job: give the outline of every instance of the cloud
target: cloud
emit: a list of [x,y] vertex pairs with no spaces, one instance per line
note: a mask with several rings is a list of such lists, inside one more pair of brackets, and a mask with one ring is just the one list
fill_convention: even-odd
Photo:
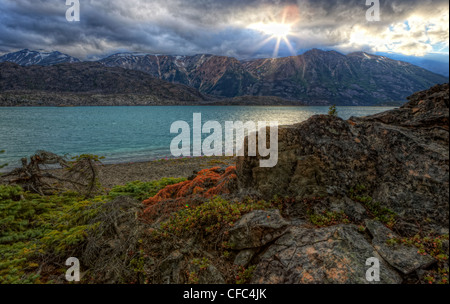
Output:
[[119,51],[131,51],[176,54],[210,53],[241,58],[273,56],[276,39],[270,39],[259,31],[249,29],[250,24],[280,22],[284,17],[286,22],[292,24],[289,39],[292,49],[281,40],[279,55],[286,55],[313,47],[335,49],[345,52],[364,50],[375,52],[388,52],[420,56],[434,52],[448,52],[449,29],[448,25],[449,5],[447,1],[435,0],[381,0],[381,22],[367,22],[365,0],[215,0],[136,0],[118,1],[81,0],[81,23],[70,23],[65,20],[66,5],[64,0],[0,0],[0,51],[6,52],[23,48],[58,50],[83,59],[94,58]]

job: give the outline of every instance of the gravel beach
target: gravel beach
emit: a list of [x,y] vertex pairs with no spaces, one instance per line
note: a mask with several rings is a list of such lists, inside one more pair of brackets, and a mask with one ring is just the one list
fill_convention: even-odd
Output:
[[[194,158],[170,159],[163,159],[145,162],[137,162],[113,164],[107,164],[100,167],[99,174],[99,180],[102,186],[108,189],[118,185],[123,185],[129,182],[136,181],[140,181],[145,182],[157,180],[166,177],[178,178],[183,177],[189,177],[196,171],[217,166],[224,167],[235,165],[235,158],[229,157],[196,157]],[[4,184],[8,183],[8,178],[0,178],[0,184]],[[61,173],[61,169],[53,169],[48,172],[55,173]]]
[[222,167],[235,165],[235,158],[225,157],[199,157],[195,158],[190,158],[149,161],[150,162],[125,163],[121,164],[105,165],[100,169],[100,182],[105,188],[110,188],[116,185],[123,185],[129,182],[138,181],[146,182],[160,179],[166,177],[178,178],[181,177],[188,177],[192,175],[194,171],[198,171],[207,168],[218,166]]

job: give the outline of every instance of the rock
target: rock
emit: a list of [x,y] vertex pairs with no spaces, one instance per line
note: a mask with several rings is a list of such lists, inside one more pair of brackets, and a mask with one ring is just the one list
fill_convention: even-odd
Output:
[[414,94],[403,107],[368,117],[355,118],[345,121],[337,117],[326,115],[316,115],[301,124],[279,127],[279,153],[278,164],[273,168],[259,168],[259,157],[244,156],[238,157],[237,164],[238,183],[241,189],[254,189],[267,198],[271,198],[275,195],[295,197],[298,202],[306,198],[321,197],[345,197],[350,189],[358,185],[365,185],[368,194],[383,207],[391,209],[408,222],[416,225],[416,221],[423,223],[421,227],[425,231],[448,229],[449,223],[449,85],[445,84]]
[[256,210],[245,215],[229,230],[230,242],[233,246],[233,249],[239,250],[260,247],[265,245],[285,233],[286,227],[288,226],[288,222],[281,217],[279,210],[270,211]]
[[181,282],[180,272],[181,272],[182,264],[184,256],[181,252],[177,250],[171,253],[161,264],[159,268],[161,273],[162,281],[166,284],[175,284]]
[[201,284],[224,284],[226,283],[222,275],[218,269],[214,266],[213,265],[209,265],[205,270],[199,271],[199,267],[197,266],[196,266],[191,269],[199,273],[199,279],[198,283]]
[[378,221],[370,220],[366,220],[366,226],[368,230],[373,237],[372,244],[379,254],[383,257],[385,261],[405,275],[407,275],[419,269],[425,268],[436,262],[434,258],[428,255],[422,255],[417,252],[417,248],[400,244],[388,245],[387,240],[394,238],[399,238],[399,236],[397,235]]
[[369,283],[366,279],[366,271],[370,268],[366,264],[367,259],[374,257],[380,260],[380,282],[375,283],[390,284],[397,284],[402,282],[402,278],[387,264],[362,235],[358,233],[356,225],[340,225],[317,229],[311,229],[304,227],[292,227],[289,232],[278,239],[274,244],[270,245],[266,252],[262,255],[252,278],[252,283],[261,284],[304,284],[319,283],[342,284]]
[[[449,240],[444,240],[442,243],[442,250],[448,254],[449,250]],[[447,233],[445,234],[448,234],[448,230]]]
[[234,264],[240,266],[247,267],[250,262],[254,256],[256,252],[256,250],[254,249],[247,249],[239,252],[234,261]]
[[343,212],[348,216],[351,221],[356,222],[360,222],[367,217],[366,209],[359,203],[352,200],[347,197],[346,197],[332,201],[331,206],[331,210],[337,212]]

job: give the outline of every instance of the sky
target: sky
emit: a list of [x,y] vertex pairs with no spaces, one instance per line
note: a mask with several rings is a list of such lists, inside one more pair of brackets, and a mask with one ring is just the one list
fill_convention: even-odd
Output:
[[146,0],[111,0],[107,1],[93,0],[80,0],[80,22],[70,22],[66,21],[67,0],[0,0],[0,54],[25,49],[57,50],[84,60],[93,60],[118,52],[139,52],[176,55],[209,54],[231,56],[240,59],[287,56],[300,54],[311,48],[332,49],[344,53],[363,51],[376,54],[391,54],[399,59],[406,58],[448,63],[449,49],[449,4],[447,0],[380,0],[380,21],[367,21],[366,12],[373,5],[366,5],[366,0]]

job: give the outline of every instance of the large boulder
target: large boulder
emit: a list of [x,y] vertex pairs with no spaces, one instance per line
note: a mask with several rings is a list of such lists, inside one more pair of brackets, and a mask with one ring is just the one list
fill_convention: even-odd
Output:
[[357,284],[369,284],[365,273],[370,269],[366,264],[368,259],[375,258],[380,262],[380,280],[373,283],[396,284],[403,282],[401,276],[386,263],[380,255],[357,229],[355,225],[338,225],[319,229],[309,228],[300,226],[292,227],[289,232],[278,239],[265,252],[261,257],[252,279],[252,283],[263,284]]
[[260,247],[265,245],[272,241],[286,232],[286,229],[289,223],[281,217],[279,210],[269,211],[257,210],[243,216],[234,226],[229,232],[230,238],[230,242],[233,246],[233,249],[241,250]]
[[397,239],[400,237],[379,222],[372,220],[367,220],[366,225],[368,230],[373,237],[372,244],[379,254],[392,266],[403,274],[407,275],[419,269],[426,268],[437,261],[427,254],[419,254],[417,248],[401,244],[389,245],[387,241],[390,239]]
[[315,197],[345,197],[354,186],[365,185],[368,195],[385,207],[394,211],[406,222],[423,222],[423,229],[441,232],[448,231],[449,223],[449,85],[445,84],[434,87],[430,90],[414,94],[403,107],[372,116],[345,120],[330,115],[316,115],[301,124],[279,127],[279,162],[274,168],[259,168],[260,157],[243,156],[238,158],[237,165],[238,181],[241,189],[253,189],[268,198],[278,195],[294,197],[298,200]]

